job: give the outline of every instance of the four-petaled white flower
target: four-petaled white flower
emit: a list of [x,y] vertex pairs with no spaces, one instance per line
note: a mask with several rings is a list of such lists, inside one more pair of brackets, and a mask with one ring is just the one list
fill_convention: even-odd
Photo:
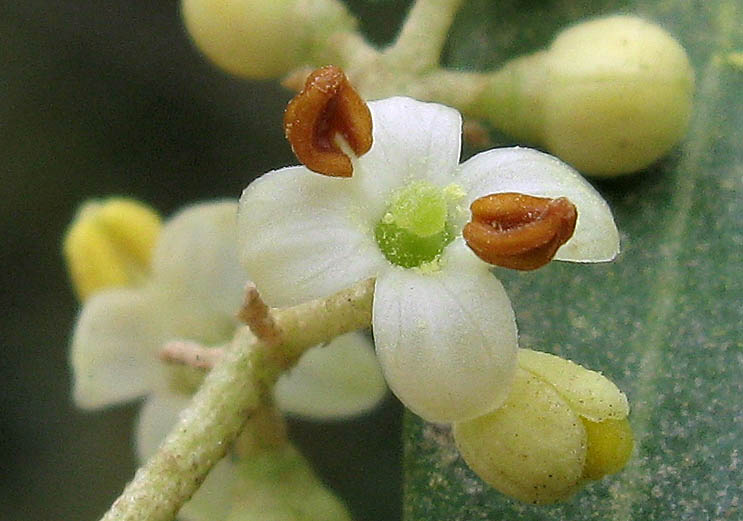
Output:
[[[222,345],[230,340],[238,324],[234,316],[240,305],[247,275],[238,262],[236,231],[236,202],[196,204],[183,210],[164,225],[154,252],[150,278],[140,287],[101,290],[86,301],[75,328],[70,356],[74,377],[74,400],[80,407],[92,409],[146,396],[137,430],[137,450],[142,461],[151,455],[176,421],[198,383],[194,370],[166,365],[158,359],[159,352],[168,341],[187,340],[210,346]],[[374,406],[385,393],[384,381],[368,342],[359,332],[337,338],[326,347],[310,349],[293,370],[279,380],[275,392],[276,404],[285,412],[316,418],[336,418],[365,411]],[[181,512],[184,518],[203,520],[224,519],[231,505],[232,484],[237,477],[236,465],[228,457],[215,467],[200,490]]]
[[376,276],[372,323],[377,354],[389,386],[410,409],[429,421],[459,421],[482,415],[499,406],[506,399],[516,364],[517,332],[511,304],[501,284],[464,242],[461,230],[470,217],[469,204],[484,195],[513,192],[543,197],[566,197],[577,207],[578,217],[573,237],[558,250],[555,259],[576,262],[610,261],[619,251],[618,233],[606,202],[576,171],[549,155],[525,148],[490,149],[460,164],[461,116],[455,109],[398,97],[369,103],[373,124],[373,147],[362,158],[353,158],[353,178],[342,179],[320,176],[299,165],[269,172],[248,186],[242,195],[239,213],[240,258],[265,298],[271,305],[289,305],[332,294],[360,280]]

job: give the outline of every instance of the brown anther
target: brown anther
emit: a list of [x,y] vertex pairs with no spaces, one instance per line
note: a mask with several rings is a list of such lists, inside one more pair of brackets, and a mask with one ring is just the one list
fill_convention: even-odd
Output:
[[463,228],[463,236],[469,247],[482,259],[491,264],[518,270],[533,270],[543,266],[552,260],[559,247],[569,240],[574,231],[577,218],[577,209],[567,198],[561,197],[556,199],[537,197],[516,193],[499,193],[485,196],[474,201],[471,205],[472,220]]
[[372,140],[372,123],[369,108],[352,86],[341,69],[334,66],[327,66],[316,70],[308,76],[303,90],[292,99],[286,109],[284,117],[284,131],[296,156],[307,168],[325,175],[337,177],[351,177],[353,170],[351,159],[343,152],[336,141],[336,135],[340,135],[357,156],[361,156],[371,148]]

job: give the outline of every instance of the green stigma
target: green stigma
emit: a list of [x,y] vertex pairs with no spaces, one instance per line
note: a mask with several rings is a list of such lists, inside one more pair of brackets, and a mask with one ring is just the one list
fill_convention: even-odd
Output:
[[443,189],[425,181],[414,181],[396,193],[382,219],[375,228],[375,237],[380,249],[387,259],[394,264],[407,268],[417,267],[437,259],[447,244],[452,240],[454,235],[447,223],[449,200],[454,192],[447,187]]

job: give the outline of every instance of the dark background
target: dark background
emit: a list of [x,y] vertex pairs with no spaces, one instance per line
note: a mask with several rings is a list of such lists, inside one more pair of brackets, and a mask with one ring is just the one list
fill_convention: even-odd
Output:
[[[77,411],[71,403],[67,353],[71,329],[79,306],[69,287],[60,253],[61,237],[77,206],[85,199],[121,193],[146,201],[167,215],[188,202],[217,197],[237,197],[250,180],[262,172],[295,162],[280,130],[282,110],[291,95],[275,82],[255,82],[231,78],[206,62],[192,47],[181,24],[176,1],[89,0],[27,1],[0,0],[0,222],[2,243],[0,273],[0,330],[2,337],[0,432],[0,519],[96,519],[108,506],[135,471],[131,434],[138,403],[92,413]],[[303,446],[325,480],[348,500],[357,519],[396,519],[400,510],[400,407],[391,397],[379,412],[347,424],[292,423],[292,434]],[[392,39],[409,2],[379,1],[349,2],[350,8],[361,18],[364,31],[378,44]]]

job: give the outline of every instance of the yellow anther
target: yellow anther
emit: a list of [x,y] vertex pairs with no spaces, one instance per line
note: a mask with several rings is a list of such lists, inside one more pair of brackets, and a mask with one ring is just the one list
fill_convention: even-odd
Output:
[[583,471],[583,477],[588,479],[597,480],[608,474],[612,474],[621,470],[627,463],[632,453],[634,445],[634,437],[630,424],[626,418],[619,420],[606,420],[599,423],[582,418],[587,437],[587,450],[586,459]]
[[63,250],[68,269],[73,285],[80,300],[84,300],[99,289],[115,286],[126,286],[136,284],[149,272],[152,253],[161,228],[161,220],[158,214],[151,208],[134,200],[122,198],[113,198],[103,201],[90,201],[84,204],[69,227],[64,239]]

